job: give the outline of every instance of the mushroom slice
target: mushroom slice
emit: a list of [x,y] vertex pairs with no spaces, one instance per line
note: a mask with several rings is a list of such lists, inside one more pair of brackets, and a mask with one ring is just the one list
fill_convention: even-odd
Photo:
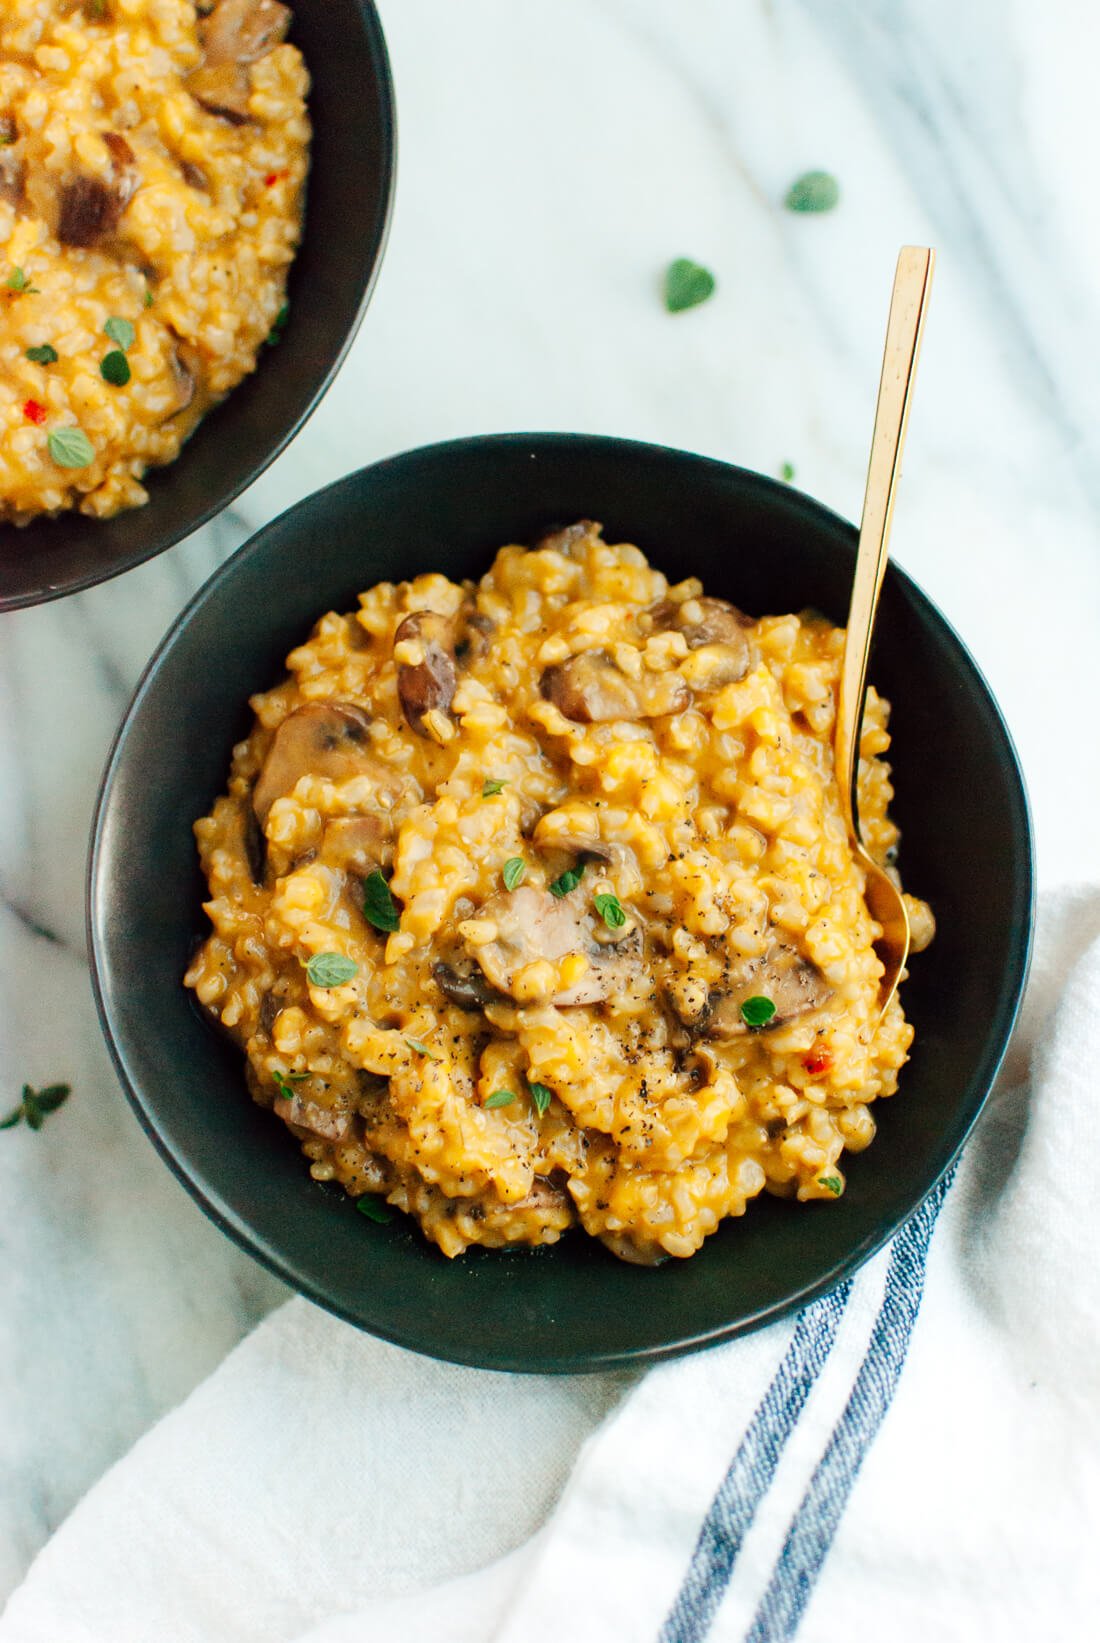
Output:
[[536,1175],[532,1181],[531,1189],[524,1199],[509,1206],[510,1210],[558,1211],[568,1211],[571,1215],[575,1215],[573,1201],[564,1185],[554,1181],[548,1177]]
[[549,532],[540,537],[535,544],[535,551],[547,550],[569,555],[573,547],[593,535],[598,535],[602,527],[592,521],[584,519],[564,528]]
[[604,651],[587,651],[574,656],[570,660],[547,668],[541,677],[540,692],[567,718],[580,723],[606,722],[633,719],[639,716],[639,702],[631,682],[615,665]]
[[61,243],[79,248],[87,248],[115,233],[122,214],[136,190],[139,181],[135,155],[129,143],[117,132],[104,133],[103,141],[111,156],[112,172],[110,182],[96,176],[78,175],[61,185],[58,195],[57,237]]
[[481,970],[475,967],[468,970],[460,970],[439,960],[432,967],[432,976],[446,997],[461,1008],[470,1011],[479,1011],[492,1002],[500,1000],[501,995],[490,986]]
[[274,1103],[274,1109],[278,1116],[290,1125],[327,1140],[338,1142],[347,1139],[352,1128],[353,1116],[349,1111],[337,1108],[330,1108],[306,1099],[296,1093],[293,1097],[279,1096]]
[[198,369],[197,351],[181,341],[177,341],[173,348],[170,362],[176,394],[176,400],[165,420],[177,415],[190,407],[195,398]]
[[253,790],[253,810],[262,829],[274,800],[292,792],[301,778],[308,774],[336,781],[369,774],[381,783],[392,785],[392,776],[369,751],[369,719],[361,708],[344,701],[309,702],[290,713],[277,729]]
[[645,671],[635,680],[627,678],[605,651],[584,651],[545,670],[540,681],[540,692],[566,717],[576,722],[589,723],[652,718],[683,711],[690,704],[691,694],[686,682],[675,672],[656,673]]
[[200,23],[199,30],[206,63],[212,65],[232,63],[246,65],[257,61],[285,39],[291,20],[291,10],[279,0],[219,0],[208,17]]
[[470,950],[492,987],[515,998],[516,977],[527,966],[540,960],[559,961],[570,954],[584,954],[589,966],[576,983],[551,995],[549,1002],[561,1007],[602,1002],[616,994],[638,974],[642,957],[642,930],[635,924],[617,941],[598,943],[591,915],[572,907],[566,898],[557,898],[545,890],[523,885],[513,892],[503,892],[489,899],[479,910],[478,921],[490,921],[498,928],[495,940]]
[[741,1015],[741,1006],[747,999],[758,996],[768,998],[775,1006],[775,1013],[766,1028],[780,1027],[821,1008],[832,998],[833,992],[819,968],[787,943],[775,941],[764,955],[738,964],[721,990],[712,990],[705,1014],[699,1026],[702,1036],[719,1041],[727,1041],[743,1035],[749,1030]]
[[693,651],[706,650],[705,668],[693,668],[697,683],[705,682],[705,688],[716,688],[743,678],[751,664],[751,654],[745,629],[746,619],[736,607],[724,600],[702,596],[677,606],[666,600],[650,610],[650,617],[656,629],[674,629],[682,633],[689,649]]
[[418,734],[426,734],[423,724],[424,715],[432,710],[448,713],[457,683],[454,625],[452,620],[429,610],[412,612],[402,620],[395,633],[393,645],[414,647],[419,660],[398,661],[398,690],[403,712],[411,728]]
[[22,202],[25,177],[25,166],[21,157],[11,151],[19,136],[14,117],[4,114],[0,119],[0,199],[17,206]]
[[387,819],[374,813],[331,819],[324,828],[322,854],[326,863],[363,878],[381,865],[385,849],[392,836],[392,826]]
[[534,845],[544,851],[563,851],[571,857],[593,856],[619,866],[633,862],[633,853],[628,846],[615,842],[605,841],[600,835],[593,811],[586,805],[575,805],[568,802],[557,808],[544,812],[535,826],[531,836]]
[[202,64],[192,72],[186,82],[188,92],[209,112],[235,125],[244,125],[250,119],[249,104],[251,85],[246,71],[232,63]]
[[290,9],[277,0],[220,0],[200,26],[200,36],[204,50],[204,63],[188,76],[187,87],[197,101],[209,111],[234,124],[244,124],[250,117],[249,105],[251,82],[246,68],[266,54],[285,38],[291,19]]

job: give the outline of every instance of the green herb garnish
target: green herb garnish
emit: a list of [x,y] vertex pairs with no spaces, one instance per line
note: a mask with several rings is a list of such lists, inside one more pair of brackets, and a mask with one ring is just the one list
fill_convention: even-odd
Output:
[[286,325],[289,313],[289,303],[284,303],[278,312],[266,340],[269,346],[275,346],[280,342]]
[[800,213],[818,213],[827,212],[835,208],[839,200],[839,186],[835,176],[822,170],[814,170],[805,173],[792,184],[785,198],[785,205],[788,210]]
[[150,308],[153,304],[154,300],[154,296],[152,290],[147,286],[144,293],[143,304],[146,309]]
[[112,316],[106,322],[103,328],[105,334],[124,352],[128,351],[135,341],[136,331],[132,322],[124,317]]
[[518,856],[509,859],[504,865],[502,875],[505,888],[509,891],[514,890],[524,878],[526,871],[526,864],[523,858]]
[[772,1000],[763,996],[757,995],[747,999],[741,1004],[740,1011],[743,1021],[751,1028],[760,1028],[767,1024],[776,1014],[776,1006]]
[[399,929],[399,912],[387,882],[380,869],[375,868],[363,881],[363,914],[374,928],[382,932],[393,932]]
[[582,861],[577,863],[575,867],[564,872],[555,880],[549,886],[550,891],[555,897],[562,898],[576,888],[583,876],[586,864]]
[[24,355],[29,361],[45,366],[57,362],[59,356],[55,349],[49,344],[27,348]]
[[688,258],[679,258],[670,263],[666,271],[664,285],[665,308],[671,313],[687,310],[707,300],[716,289],[716,279],[708,269]]
[[78,426],[65,426],[54,430],[49,434],[47,443],[50,456],[56,465],[70,469],[78,469],[88,466],[95,459],[95,450],[86,434]]
[[405,1040],[406,1045],[416,1053],[423,1055],[432,1061],[437,1062],[441,1059],[439,1055],[432,1050],[429,1046],[419,1039],[407,1038]]
[[33,286],[21,266],[13,266],[6,281],[7,287],[12,292],[24,294],[39,294],[39,288]]
[[332,989],[343,985],[352,979],[358,972],[358,964],[346,956],[336,952],[323,952],[312,956],[306,965],[306,972],[310,984],[320,989]]
[[368,1219],[379,1224],[389,1224],[393,1218],[393,1210],[373,1195],[368,1193],[356,1198],[356,1209]]
[[120,387],[127,385],[131,379],[131,369],[125,354],[120,350],[112,350],[102,360],[100,366],[101,377],[112,385]]
[[843,1184],[840,1178],[835,1176],[819,1178],[818,1184],[828,1190],[835,1196],[840,1196],[843,1189]]
[[609,929],[616,929],[621,928],[626,924],[627,916],[621,904],[616,896],[612,894],[597,894],[594,899],[594,904],[597,912]]
[[483,1107],[487,1109],[504,1107],[514,1102],[517,1098],[515,1092],[505,1089],[494,1091],[484,1102]]
[[792,482],[795,476],[795,466],[786,460],[782,465],[780,471],[780,476],[783,481],[787,483]]
[[489,779],[484,782],[481,797],[485,799],[499,794],[507,783],[504,779]]
[[532,1101],[539,1116],[543,1115],[548,1108],[553,1096],[553,1091],[547,1086],[538,1082],[529,1081],[528,1086]]
[[72,1087],[67,1084],[57,1084],[38,1091],[28,1084],[23,1084],[21,1102],[0,1122],[0,1130],[12,1128],[24,1121],[30,1129],[37,1131],[42,1127],[45,1116],[60,1107],[70,1095]]
[[309,1079],[310,1073],[299,1071],[291,1072],[284,1074],[278,1071],[274,1071],[272,1077],[281,1096],[286,1099],[294,1099],[293,1084]]

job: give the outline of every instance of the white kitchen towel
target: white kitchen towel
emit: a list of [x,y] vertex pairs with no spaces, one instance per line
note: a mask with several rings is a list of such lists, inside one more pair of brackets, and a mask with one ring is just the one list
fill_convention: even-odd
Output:
[[765,1643],[798,1635],[801,1643],[984,1643],[1026,1637],[1092,1640],[1100,1604],[1100,1214],[1100,892],[1079,890],[1047,899],[1041,909],[1033,974],[1020,1026],[997,1092],[958,1167],[879,1257],[792,1322],[647,1373],[562,1381],[457,1370],[368,1339],[297,1299],[269,1320],[94,1488],[42,1552],[0,1622],[0,1643],[462,1643]]

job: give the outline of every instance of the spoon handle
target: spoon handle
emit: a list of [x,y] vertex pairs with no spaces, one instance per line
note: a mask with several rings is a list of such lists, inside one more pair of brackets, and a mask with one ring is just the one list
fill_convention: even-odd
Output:
[[854,792],[866,680],[876,610],[887,562],[890,530],[926,309],[935,259],[933,249],[905,246],[899,253],[891,301],[869,463],[838,699],[835,755],[837,780],[847,825],[854,840],[859,838]]

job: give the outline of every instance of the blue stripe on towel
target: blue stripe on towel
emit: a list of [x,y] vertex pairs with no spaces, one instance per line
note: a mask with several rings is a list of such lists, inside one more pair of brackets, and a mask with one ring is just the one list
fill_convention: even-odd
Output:
[[744,1643],[777,1643],[794,1637],[834,1538],[860,1468],[894,1396],[921,1303],[930,1241],[953,1171],[936,1188],[894,1240],[882,1305],[850,1398],[808,1486]]
[[847,1280],[830,1293],[810,1305],[800,1315],[788,1349],[744,1436],[707,1512],[683,1584],[659,1634],[659,1643],[699,1643],[706,1635],[727,1586],[742,1543],[759,1504],[771,1484],[781,1454],[834,1343],[851,1287]]

